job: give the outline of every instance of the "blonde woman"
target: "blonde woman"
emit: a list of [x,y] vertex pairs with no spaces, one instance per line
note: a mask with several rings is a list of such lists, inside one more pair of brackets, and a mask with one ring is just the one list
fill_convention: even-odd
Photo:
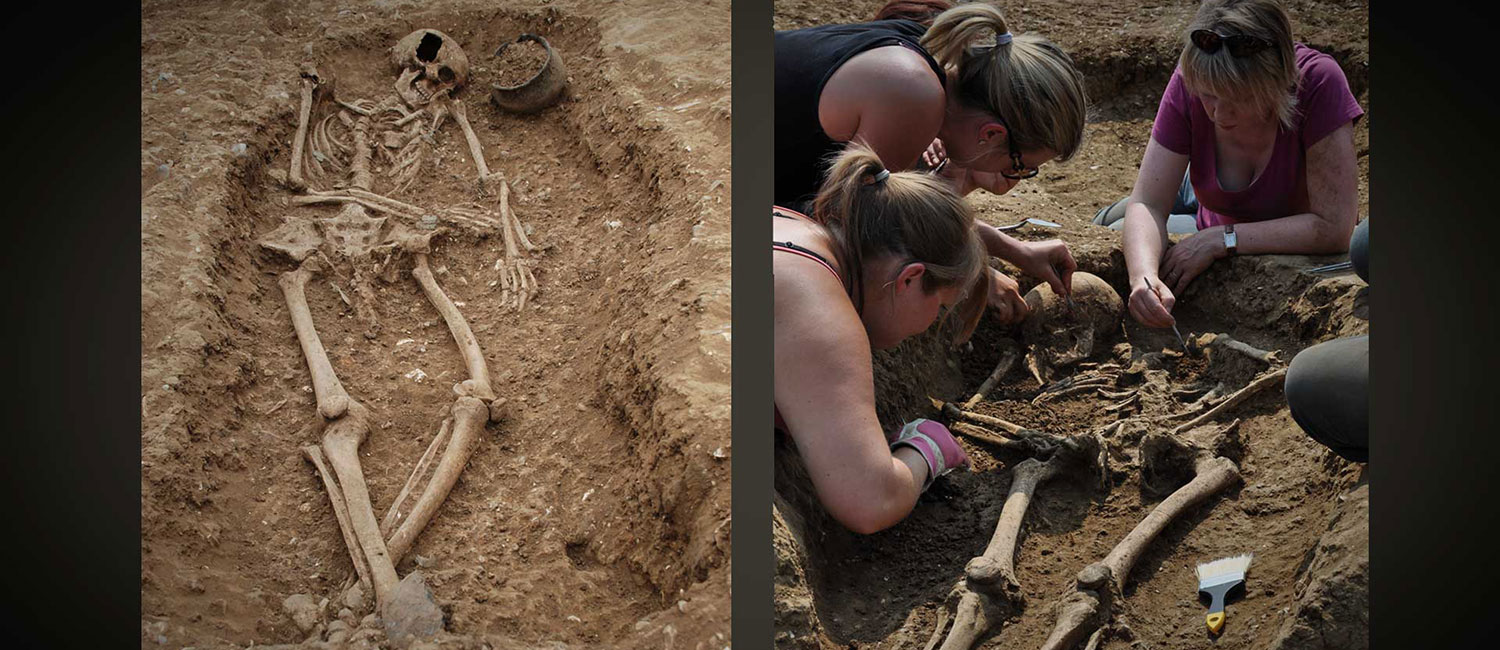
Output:
[[871,149],[855,145],[837,157],[809,216],[778,207],[773,213],[774,343],[776,428],[794,442],[817,498],[832,517],[854,532],[871,533],[893,525],[909,514],[921,492],[938,476],[968,461],[947,428],[935,421],[914,420],[888,440],[876,415],[871,350],[889,348],[933,325],[944,311],[957,316],[958,337],[966,338],[982,315],[986,261],[968,207],[949,184],[927,173],[890,172]]
[[[938,169],[962,196],[979,187],[1000,195],[1036,173],[1044,162],[1072,157],[1081,145],[1087,108],[1082,78],[1063,51],[1039,35],[1011,33],[999,8],[974,2],[945,10],[932,19],[930,27],[910,20],[894,19],[851,25],[829,25],[776,33],[775,203],[802,208],[821,184],[831,159],[850,142],[866,143],[889,170],[909,170],[921,163]],[[989,254],[1006,260],[1066,294],[1075,262],[1061,241],[1021,242],[986,224],[979,224],[979,236]],[[1001,322],[1017,322],[1029,312],[1014,280],[992,270],[989,302]],[[891,15],[919,15],[908,10]]]
[[[1176,296],[1217,259],[1238,254],[1322,254],[1346,251],[1357,220],[1357,172],[1352,134],[1354,121],[1363,114],[1335,60],[1292,39],[1289,17],[1275,0],[1209,0],[1203,3],[1189,26],[1179,64],[1163,96],[1133,192],[1123,203],[1123,243],[1131,284],[1129,310],[1138,321],[1152,327],[1171,327]],[[1195,233],[1168,249],[1166,220],[1184,181],[1196,196]]]

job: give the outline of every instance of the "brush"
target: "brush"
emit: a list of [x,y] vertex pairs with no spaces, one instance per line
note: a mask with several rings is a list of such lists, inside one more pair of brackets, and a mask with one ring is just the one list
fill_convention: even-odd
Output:
[[1210,632],[1215,635],[1219,634],[1225,622],[1225,598],[1230,591],[1244,584],[1245,574],[1252,560],[1253,554],[1245,554],[1237,556],[1225,558],[1198,565],[1196,570],[1199,581],[1199,592],[1208,594],[1212,600],[1206,618],[1206,623]]

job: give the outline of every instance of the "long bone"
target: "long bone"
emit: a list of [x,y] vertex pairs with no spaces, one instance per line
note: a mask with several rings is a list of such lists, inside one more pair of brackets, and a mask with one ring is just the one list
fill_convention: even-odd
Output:
[[301,87],[298,126],[293,144],[293,148],[290,171],[288,177],[290,185],[295,189],[302,189],[307,186],[302,174],[302,162],[307,131],[313,100],[313,91],[318,79],[316,72],[310,65],[304,65],[300,73],[301,81]]
[[1269,351],[1263,350],[1233,338],[1230,335],[1223,333],[1209,335],[1208,345],[1237,352],[1255,360],[1272,365],[1276,365],[1281,361],[1279,351]]
[[965,420],[978,424],[1001,428],[1007,433],[1018,434],[1025,432],[1040,433],[1017,424],[995,417],[964,410],[954,403],[946,402],[928,397],[932,404],[947,418],[951,420]]
[[1232,461],[1202,448],[1185,444],[1170,436],[1151,434],[1141,441],[1143,451],[1149,445],[1170,446],[1187,450],[1192,454],[1193,479],[1176,490],[1156,507],[1112,549],[1104,559],[1086,567],[1078,574],[1075,589],[1066,594],[1057,604],[1057,620],[1053,630],[1042,646],[1042,650],[1067,650],[1098,629],[1113,615],[1113,605],[1135,563],[1153,540],[1169,523],[1200,502],[1240,481],[1239,467]]
[[1075,436],[1061,440],[1058,450],[1045,462],[1032,458],[1023,461],[1013,469],[1011,486],[993,535],[984,552],[966,563],[964,579],[953,589],[958,601],[952,627],[940,650],[968,650],[985,634],[1015,613],[1025,601],[1014,567],[1014,558],[1024,517],[1038,486],[1054,477],[1067,467],[1091,462],[1098,471],[1097,459],[1101,445],[1098,439],[1091,436]]
[[283,274],[279,282],[292,313],[293,324],[312,375],[320,413],[331,422],[324,431],[322,445],[324,455],[334,471],[346,505],[349,522],[369,567],[377,601],[383,605],[398,582],[394,567],[387,554],[370,502],[358,457],[358,447],[368,434],[368,411],[345,392],[334,371],[313,325],[305,294],[306,283],[311,276],[310,264],[305,262],[295,270]]
[[482,352],[466,320],[437,284],[430,270],[426,254],[415,253],[416,263],[413,274],[434,306],[442,314],[464,358],[470,378],[454,387],[459,396],[452,407],[453,424],[450,439],[443,451],[431,478],[414,504],[411,512],[389,539],[387,546],[395,559],[402,558],[448,496],[472,454],[474,445],[491,416],[488,402],[495,400]]
[[434,470],[433,475],[414,504],[411,512],[385,545],[393,558],[402,559],[449,494],[472,454],[474,446],[490,416],[490,408],[477,398],[465,395],[458,397],[452,408],[453,426],[450,440]]
[[310,260],[293,271],[282,274],[278,281],[288,304],[295,331],[309,367],[319,413],[326,421],[338,418],[347,413],[351,399],[334,372],[314,326],[306,300],[305,287],[312,274],[311,266],[316,265]]
[[1173,429],[1172,433],[1175,434],[1192,429],[1216,417],[1222,413],[1236,406],[1262,391],[1283,381],[1287,372],[1287,368],[1278,369],[1264,373],[1240,390],[1231,395],[1212,408],[1189,421]]
[[389,536],[401,517],[400,508],[409,496],[412,490],[426,474],[437,449],[442,448],[448,439],[453,418],[445,418],[439,431],[415,466],[410,476],[381,520],[380,531],[383,536]]
[[491,174],[485,160],[481,145],[477,136],[468,119],[465,104],[460,100],[454,99],[449,102],[453,114],[463,132],[470,150],[472,159],[477,168],[479,186],[483,189]]
[[488,402],[496,398],[490,383],[488,369],[478,342],[466,320],[453,302],[443,291],[434,278],[426,254],[416,253],[413,274],[431,303],[441,314],[457,344],[471,378],[461,384],[466,393]]
[[335,516],[358,577],[358,582],[368,594],[372,586],[368,567],[351,525],[343,492],[336,483],[335,478],[325,463],[321,449],[316,444],[302,447],[303,454],[316,468],[328,493]]
[[975,393],[963,405],[963,409],[971,409],[986,397],[989,393],[1010,370],[1020,357],[1019,352],[1012,347],[1004,351],[1001,358],[992,372],[982,383]]

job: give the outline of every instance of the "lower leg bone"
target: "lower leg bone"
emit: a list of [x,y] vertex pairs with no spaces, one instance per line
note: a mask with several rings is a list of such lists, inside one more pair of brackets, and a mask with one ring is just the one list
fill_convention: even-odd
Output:
[[410,514],[385,545],[393,559],[399,561],[410,548],[447,496],[467,463],[475,443],[489,418],[489,408],[478,399],[470,396],[460,396],[453,405],[452,414],[454,422],[449,443],[444,450],[431,479],[415,503]]
[[344,496],[352,529],[369,566],[377,604],[384,608],[399,581],[391,558],[379,530],[359,461],[358,448],[369,433],[368,411],[357,402],[351,401],[348,412],[329,425],[323,436],[322,449],[336,475]]
[[380,525],[381,536],[389,536],[392,531],[401,518],[400,509],[412,490],[425,476],[437,449],[442,448],[448,439],[452,421],[451,417],[444,420],[437,434],[414,468],[412,473],[383,518]]
[[302,447],[303,454],[316,468],[330,497],[332,508],[358,577],[358,582],[367,594],[371,591],[371,582],[367,565],[350,523],[345,498],[334,477],[326,465],[320,447],[313,445]]

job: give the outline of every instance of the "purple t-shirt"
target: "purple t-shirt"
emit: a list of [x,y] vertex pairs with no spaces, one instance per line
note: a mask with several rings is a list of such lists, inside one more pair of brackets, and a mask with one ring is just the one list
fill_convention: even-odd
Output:
[[1217,225],[1279,218],[1306,211],[1308,204],[1305,163],[1306,149],[1346,123],[1364,114],[1349,88],[1346,77],[1332,57],[1297,42],[1294,52],[1301,77],[1292,129],[1281,128],[1277,134],[1272,155],[1265,169],[1249,186],[1234,192],[1221,190],[1218,181],[1213,123],[1209,119],[1200,100],[1188,92],[1179,69],[1175,71],[1161,100],[1152,131],[1152,139],[1171,151],[1190,156],[1190,180],[1199,203],[1196,219],[1199,230]]

